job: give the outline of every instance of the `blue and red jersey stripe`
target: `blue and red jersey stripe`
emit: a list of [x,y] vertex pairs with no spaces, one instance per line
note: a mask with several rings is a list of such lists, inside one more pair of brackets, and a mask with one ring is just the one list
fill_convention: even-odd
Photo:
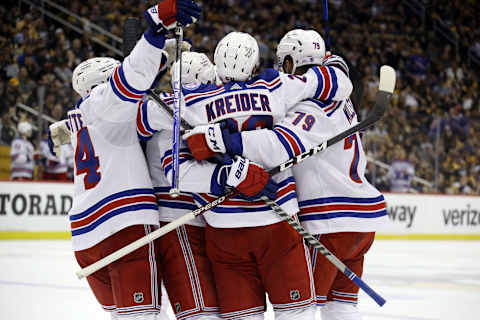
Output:
[[157,200],[157,204],[161,207],[171,208],[176,209],[184,209],[193,211],[193,210],[197,209],[193,196],[189,193],[181,192],[179,196],[174,198],[171,197],[169,192],[171,187],[155,187],[154,189],[156,198]]
[[284,126],[278,125],[274,125],[273,131],[285,149],[289,156],[291,158],[306,151],[306,150],[300,138],[293,131],[288,128]]
[[[166,176],[172,169],[173,161],[172,150],[167,150],[161,160],[162,166]],[[190,152],[188,148],[183,148],[179,150],[179,165],[187,161],[188,160],[194,159],[193,155]]]
[[299,202],[300,211],[299,216],[300,221],[322,220],[348,217],[359,218],[376,218],[387,215],[386,204],[383,195],[377,197],[367,198],[335,197],[317,198]]
[[70,215],[69,217],[71,224],[72,236],[80,235],[93,230],[99,226],[99,225],[113,217],[126,212],[145,210],[153,210],[158,211],[156,200],[153,189],[144,188],[127,190],[109,195],[84,211]]
[[335,71],[332,67],[324,66],[319,66],[313,68],[318,80],[318,86],[314,98],[324,101],[328,101],[332,100],[336,93],[338,89],[338,83]]
[[114,71],[110,79],[110,83],[113,91],[120,99],[124,101],[136,103],[141,100],[147,91],[145,90],[138,90],[133,87],[128,83],[123,70],[123,65],[119,65]]
[[[239,196],[237,196],[230,199],[226,200],[220,205],[210,210],[216,213],[233,213],[252,212],[271,211],[271,208],[262,201],[252,201],[246,200]],[[281,205],[293,199],[296,199],[295,183],[293,177],[290,177],[278,183],[279,187],[277,194],[278,195],[276,200],[277,204]],[[198,194],[193,194],[195,200],[202,206],[213,201],[217,198],[209,194],[204,193]]]

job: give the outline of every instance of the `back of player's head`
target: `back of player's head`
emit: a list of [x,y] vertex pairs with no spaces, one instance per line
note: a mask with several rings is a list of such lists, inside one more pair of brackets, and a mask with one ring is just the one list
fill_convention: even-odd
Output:
[[[189,52],[187,51],[182,53],[182,85],[198,84],[200,83],[204,84],[215,83],[216,79],[215,69],[214,66],[207,56],[203,53],[193,52]],[[175,73],[178,72],[178,62],[175,62],[172,67],[172,79],[175,79]]]
[[32,133],[32,126],[29,122],[25,121],[21,121],[23,122],[19,122],[17,128],[19,135],[25,137],[30,137]]
[[95,86],[107,82],[114,70],[121,63],[113,58],[103,57],[95,57],[82,62],[74,69],[72,77],[72,85],[75,91],[83,98],[87,96]]
[[250,79],[260,64],[259,48],[256,39],[247,33],[237,32],[231,32],[219,41],[215,50],[214,59],[218,75],[221,81],[225,83],[232,81],[244,81]]
[[285,59],[288,55],[293,61],[293,71],[290,73],[294,73],[296,68],[307,65],[320,65],[325,55],[325,44],[323,39],[318,32],[311,30],[294,29],[286,33],[279,43],[276,50],[278,69],[283,72],[282,67]]

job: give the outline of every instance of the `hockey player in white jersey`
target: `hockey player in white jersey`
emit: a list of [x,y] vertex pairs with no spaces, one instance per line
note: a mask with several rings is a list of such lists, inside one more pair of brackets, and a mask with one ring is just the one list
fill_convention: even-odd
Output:
[[[162,264],[162,276],[174,312],[177,319],[189,319],[210,320],[221,319],[218,310],[214,279],[210,263],[206,254],[205,241],[205,222],[203,217],[199,217],[156,240],[156,244],[159,248],[159,257]],[[169,193],[171,185],[165,176],[162,164],[164,160],[160,150],[162,140],[166,139],[167,144],[171,144],[171,135],[172,123],[171,118],[154,100],[147,100],[140,106],[137,117],[138,135],[143,140],[147,140],[146,149],[147,161],[159,208],[161,224],[165,224],[198,208],[191,193],[182,192],[178,197],[172,198]],[[205,54],[193,52],[183,52],[182,57],[182,85],[189,85],[215,83],[215,73],[213,65]],[[173,94],[162,93],[160,97],[169,106],[173,105]],[[178,72],[178,61],[172,69],[172,73]]]
[[[206,229],[207,253],[213,266],[221,317],[240,319],[262,319],[265,306],[265,291],[274,307],[276,319],[314,319],[314,294],[309,257],[305,250],[302,239],[287,223],[281,220],[263,201],[238,196],[224,202],[204,215],[208,224]],[[272,128],[273,123],[282,120],[288,107],[306,98],[315,98],[322,92],[323,84],[319,69],[309,71],[304,77],[293,77],[268,68],[258,76],[253,76],[259,65],[259,52],[256,40],[248,34],[233,32],[224,37],[218,44],[214,55],[218,75],[223,85],[201,85],[183,89],[186,106],[183,118],[194,125],[224,122],[240,131],[251,130],[264,127]],[[216,164],[203,161],[193,161],[187,148],[180,156],[180,190],[192,192],[197,203],[202,206],[224,193],[227,187],[233,187],[249,198],[263,193],[276,200],[291,216],[298,211],[295,190],[295,183],[290,172],[282,172],[274,177],[274,184],[268,182],[268,176],[262,168],[246,159],[238,157],[228,164]],[[197,148],[220,133],[220,126],[207,127],[207,131],[195,130],[184,136],[193,154],[199,160],[209,158],[214,152],[199,153]],[[164,147],[163,166],[168,178],[171,179],[171,148],[167,143]],[[345,86],[344,90],[351,91],[351,84]],[[205,131],[210,135],[205,140]]]
[[[300,209],[299,219],[306,230],[318,237],[320,241],[350,269],[358,275],[363,273],[363,257],[373,242],[374,233],[387,219],[385,200],[381,193],[364,178],[366,159],[358,132],[331,147],[321,154],[306,160],[293,167]],[[322,65],[321,70],[325,86],[316,99],[308,99],[298,104],[290,110],[284,120],[274,126],[273,130],[259,130],[231,134],[226,129],[216,143],[225,147],[221,151],[239,155],[261,164],[268,168],[274,167],[349,128],[358,122],[356,114],[348,94],[342,97],[336,93],[343,80],[336,76],[339,72],[348,75],[348,67],[341,57],[333,55],[327,55],[316,49],[317,43],[324,48],[323,38],[314,30],[292,30],[283,37],[278,46],[277,51],[279,65],[284,71],[300,77],[313,65]],[[315,249],[311,255],[315,267],[314,272],[317,304],[322,306],[322,320],[359,320],[360,315],[356,307],[358,287],[349,280]],[[214,150],[210,147],[206,152]]]
[[11,160],[11,180],[32,180],[33,178],[34,168],[35,164],[34,159],[34,146],[29,140],[32,133],[32,127],[29,122],[23,121],[18,124],[17,132],[18,130],[18,137],[13,140],[12,143],[10,152]]
[[[122,63],[110,58],[93,58],[81,63],[73,72],[72,83],[75,90],[82,98],[74,109],[68,113],[69,126],[72,132],[72,143],[75,153],[74,199],[69,215],[71,226],[73,248],[79,265],[84,267],[143,236],[158,225],[158,208],[144,156],[138,141],[136,118],[139,103],[161,69],[161,62],[164,57],[165,32],[178,22],[186,26],[198,19],[201,10],[192,0],[165,0],[146,12],[146,17],[151,26],[144,34],[130,54]],[[139,249],[86,278],[98,301],[106,311],[110,311],[114,319],[160,319],[160,271],[157,264],[158,250],[152,243]],[[61,136],[53,132],[52,138]]]

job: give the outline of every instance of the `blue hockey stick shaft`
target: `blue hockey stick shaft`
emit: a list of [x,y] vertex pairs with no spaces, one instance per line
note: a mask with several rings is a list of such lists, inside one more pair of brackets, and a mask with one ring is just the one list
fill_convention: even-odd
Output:
[[330,49],[330,42],[329,29],[328,10],[328,0],[324,0],[323,3],[323,10],[324,8],[323,16],[325,23],[326,44],[326,48],[328,52]]
[[169,194],[173,197],[177,197],[180,193],[179,186],[179,157],[180,135],[181,114],[182,96],[182,87],[181,83],[182,77],[182,55],[181,48],[183,41],[183,28],[179,23],[175,29],[176,45],[176,56],[178,63],[178,72],[174,74],[177,76],[173,80],[174,101],[173,122],[172,154],[172,187]]

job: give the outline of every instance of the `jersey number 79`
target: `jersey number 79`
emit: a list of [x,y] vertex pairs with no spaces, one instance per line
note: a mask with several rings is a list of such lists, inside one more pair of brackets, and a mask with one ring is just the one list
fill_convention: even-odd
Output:
[[77,145],[75,155],[76,175],[85,174],[84,179],[84,186],[86,190],[94,188],[99,182],[101,178],[101,174],[98,170],[100,165],[98,156],[95,155],[95,151],[87,128],[85,126],[77,132]]

